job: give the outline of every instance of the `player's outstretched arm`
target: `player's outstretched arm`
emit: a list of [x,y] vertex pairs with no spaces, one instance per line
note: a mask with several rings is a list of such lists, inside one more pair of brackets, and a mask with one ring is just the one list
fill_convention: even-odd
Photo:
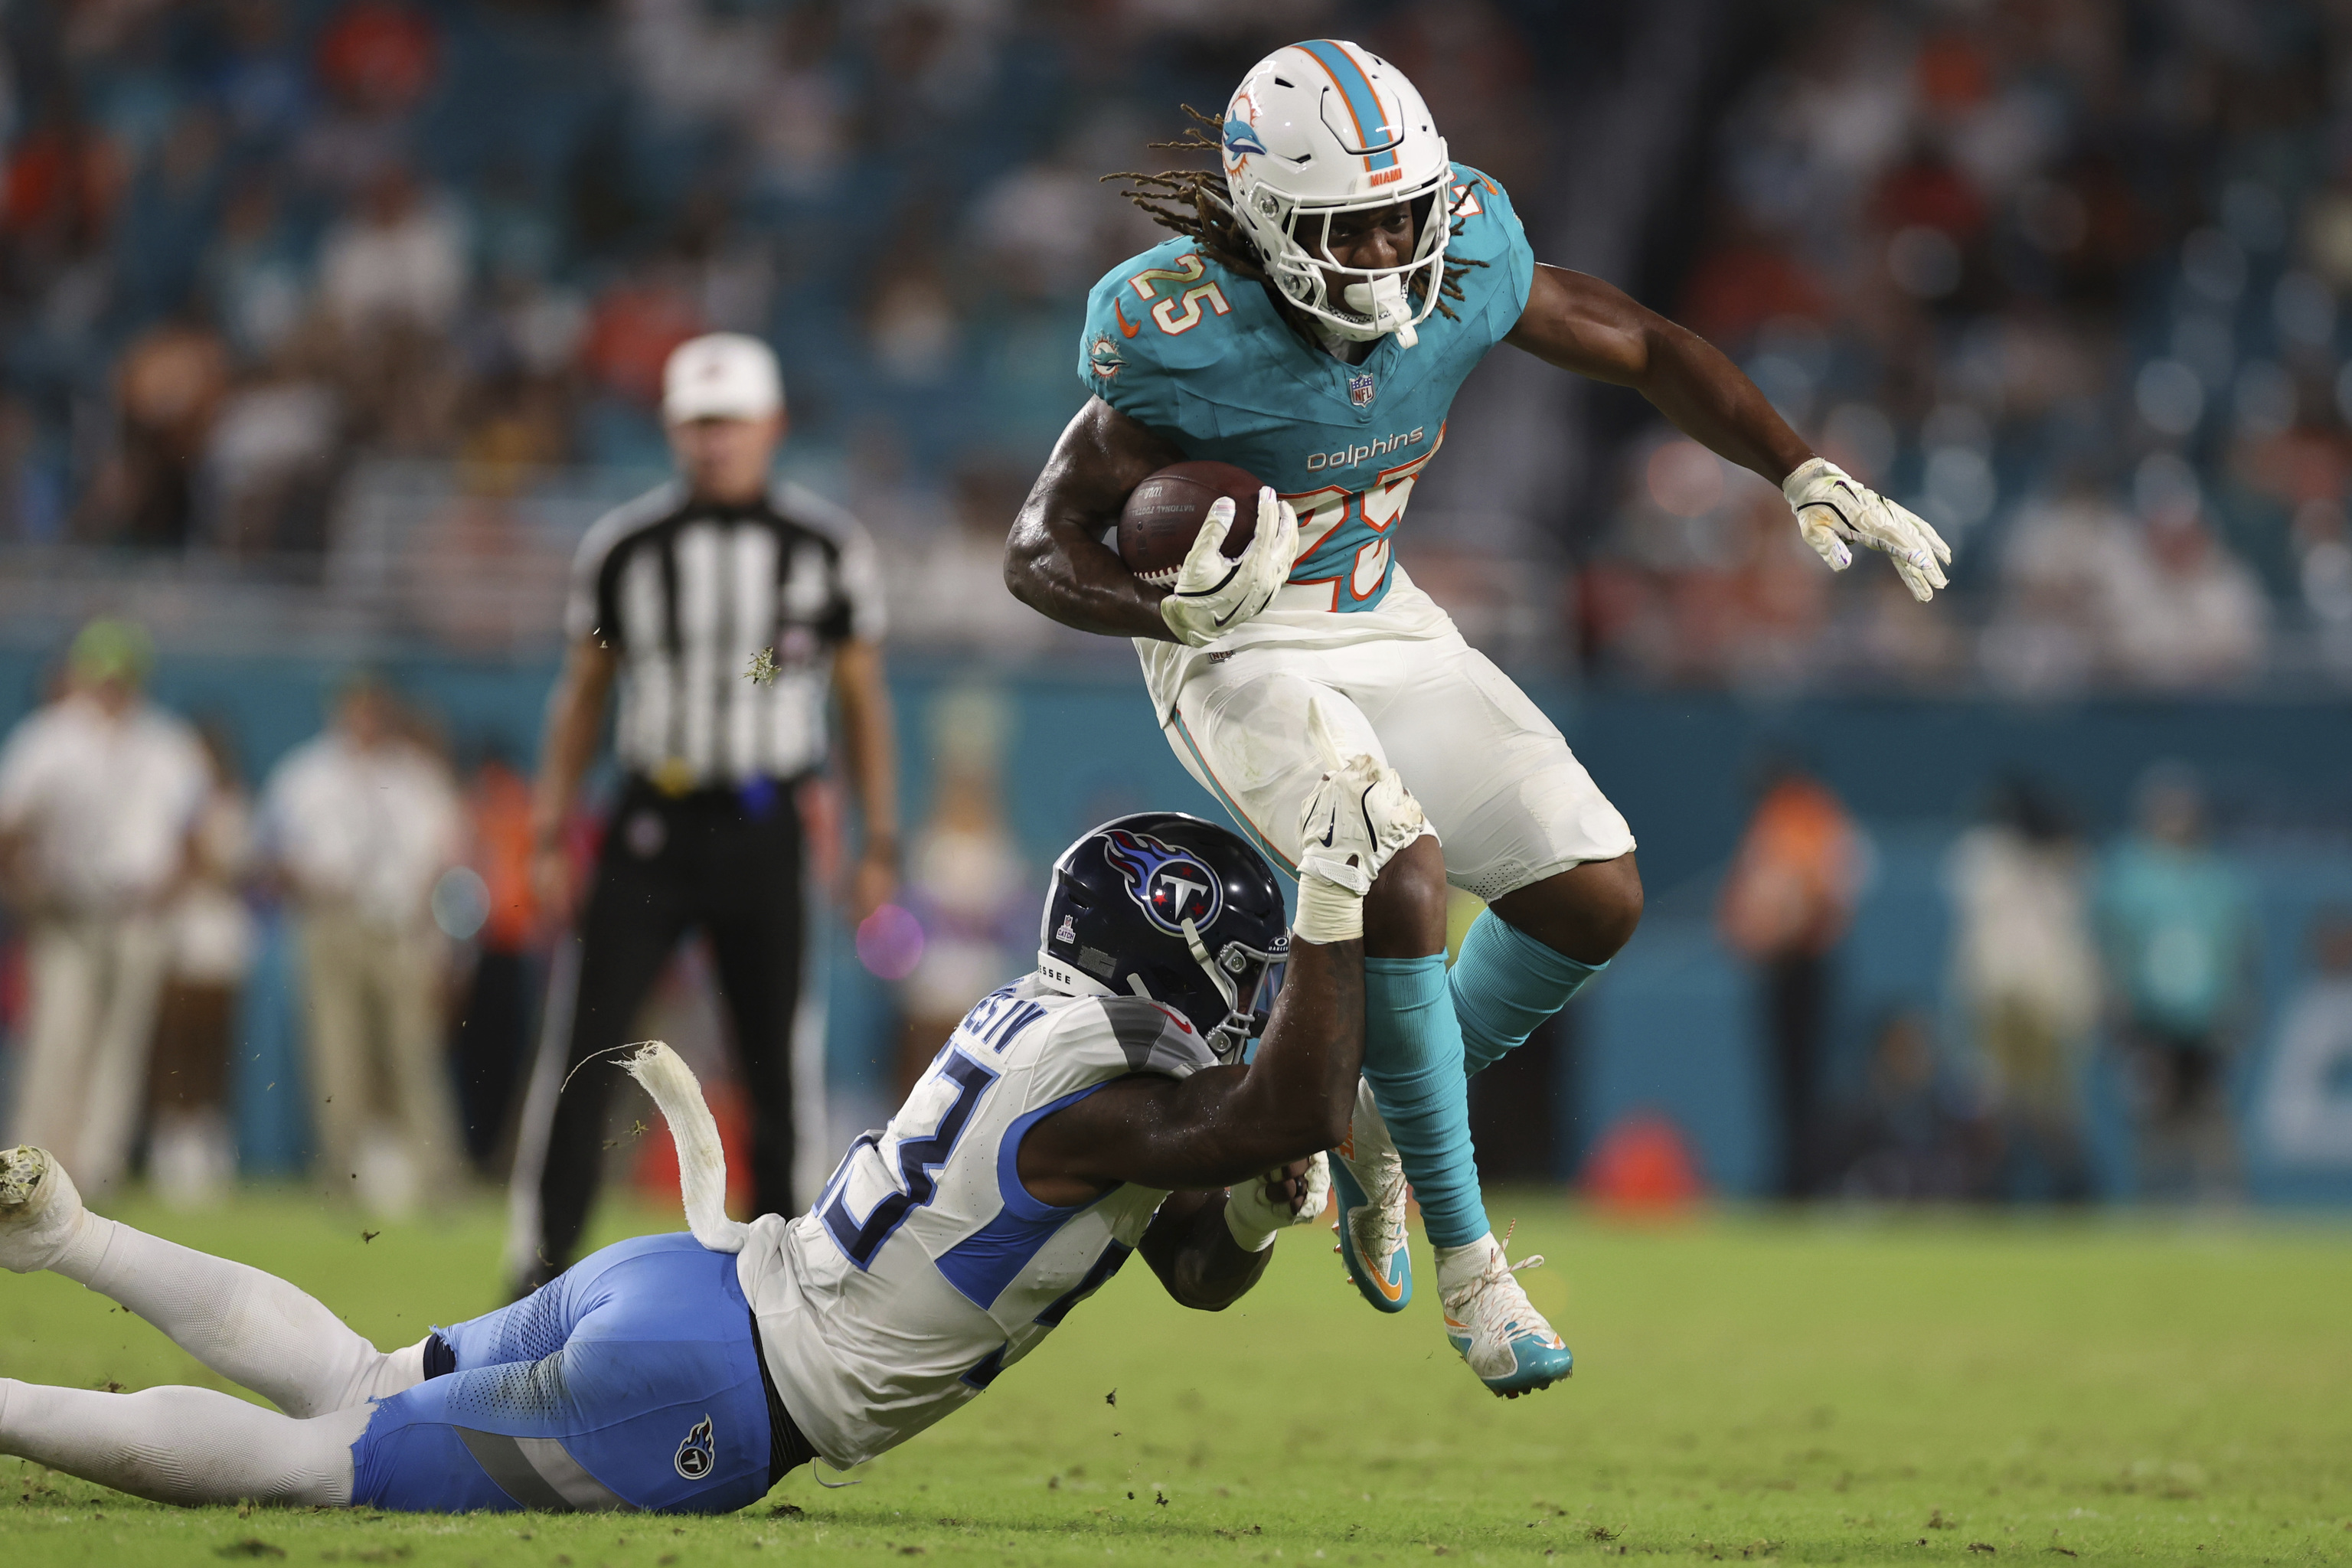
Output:
[[1536,268],[1527,303],[1507,342],[1559,368],[1638,391],[1682,432],[1722,456],[1778,485],[1814,454],[1748,376],[1722,353],[1700,336],[1645,307],[1600,278],[1539,263]]
[[1175,640],[1158,605],[1168,590],[1141,584],[1101,538],[1117,522],[1127,496],[1150,474],[1182,458],[1181,450],[1099,398],[1091,398],[1066,426],[1008,533],[1003,580],[1015,597],[1058,622],[1092,633]]
[[1345,1136],[1362,1058],[1363,987],[1361,940],[1319,944],[1294,939],[1281,993],[1251,1066],[1205,1068],[1182,1079],[1139,1073],[1118,1080],[1036,1124],[1023,1142],[1017,1167],[1024,1187],[1040,1201],[1059,1205],[1087,1203],[1122,1182],[1176,1190],[1229,1187],[1330,1147]]
[[[1424,831],[1422,811],[1396,773],[1364,755],[1341,763],[1318,710],[1310,709],[1309,735],[1330,766],[1303,807],[1299,905],[1283,989],[1252,1065],[1204,1068],[1181,1079],[1143,1073],[1122,1079],[1038,1123],[1022,1142],[1015,1169],[1032,1196],[1060,1206],[1084,1203],[1122,1182],[1175,1190],[1144,1240],[1147,1257],[1175,1299],[1196,1307],[1220,1308],[1250,1287],[1278,1230],[1319,1214],[1328,1176],[1320,1152],[1345,1136],[1363,1054],[1362,900],[1389,859]],[[1230,1186],[1232,1194],[1200,1190]]]
[[1684,434],[1782,488],[1806,542],[1836,571],[1852,563],[1851,544],[1861,544],[1887,553],[1908,590],[1923,603],[1945,584],[1951,551],[1925,521],[1818,457],[1730,359],[1696,334],[1641,305],[1606,281],[1564,268],[1538,265],[1524,311],[1506,341],[1560,368],[1639,391]]

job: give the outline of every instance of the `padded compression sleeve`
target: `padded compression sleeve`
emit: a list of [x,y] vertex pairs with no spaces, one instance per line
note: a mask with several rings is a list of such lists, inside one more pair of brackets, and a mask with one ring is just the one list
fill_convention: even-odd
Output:
[[1419,959],[1365,959],[1366,1023],[1364,1073],[1422,1208],[1425,1229],[1433,1247],[1463,1246],[1488,1233],[1469,1130],[1462,1030],[1455,1020],[1443,952]]
[[1562,955],[1486,910],[1474,921],[1449,976],[1449,987],[1464,1040],[1465,1072],[1473,1076],[1526,1040],[1607,965],[1589,965]]

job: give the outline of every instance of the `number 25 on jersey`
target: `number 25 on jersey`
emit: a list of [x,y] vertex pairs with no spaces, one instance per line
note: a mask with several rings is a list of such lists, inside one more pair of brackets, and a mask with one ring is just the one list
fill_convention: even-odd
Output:
[[[1150,302],[1149,313],[1152,321],[1167,333],[1177,336],[1196,327],[1203,318],[1205,307],[1218,316],[1226,315],[1232,308],[1216,281],[1200,282],[1206,268],[1198,253],[1188,253],[1176,258],[1173,268],[1146,269],[1131,277],[1127,283],[1141,300]],[[1158,285],[1163,281],[1176,286],[1169,298],[1159,298]]]

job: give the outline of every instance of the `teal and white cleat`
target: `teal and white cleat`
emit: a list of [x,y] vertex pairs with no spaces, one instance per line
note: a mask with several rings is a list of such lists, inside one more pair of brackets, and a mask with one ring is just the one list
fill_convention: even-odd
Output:
[[1544,1317],[1535,1310],[1517,1279],[1516,1271],[1541,1266],[1540,1255],[1509,1265],[1500,1247],[1489,1241],[1493,1253],[1486,1269],[1457,1292],[1445,1292],[1442,1302],[1448,1341],[1491,1391],[1507,1399],[1544,1388],[1571,1374],[1573,1355]]
[[1360,1079],[1348,1138],[1332,1153],[1330,1173],[1339,1215],[1335,1227],[1348,1274],[1366,1300],[1381,1312],[1402,1311],[1412,1297],[1412,1265],[1407,1242],[1406,1214],[1410,1190],[1399,1156],[1376,1108],[1369,1084]]
[[86,1215],[79,1194],[61,1165],[47,1151],[26,1144],[0,1152],[0,1266],[20,1274],[44,1270],[63,1256]]

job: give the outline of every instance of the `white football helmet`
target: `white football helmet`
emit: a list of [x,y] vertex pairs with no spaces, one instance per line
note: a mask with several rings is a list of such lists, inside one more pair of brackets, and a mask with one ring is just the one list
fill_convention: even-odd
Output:
[[[1395,68],[1351,42],[1317,39],[1285,47],[1251,68],[1230,101],[1222,133],[1223,160],[1233,211],[1260,253],[1269,277],[1290,302],[1345,340],[1370,341],[1394,331],[1408,349],[1417,342],[1417,325],[1437,307],[1451,221],[1446,199],[1453,174],[1446,149],[1419,93]],[[1346,268],[1331,258],[1328,247],[1330,219],[1339,213],[1385,207],[1400,202],[1418,204],[1416,247],[1409,262],[1389,268]],[[1343,279],[1334,300],[1327,275]]]

